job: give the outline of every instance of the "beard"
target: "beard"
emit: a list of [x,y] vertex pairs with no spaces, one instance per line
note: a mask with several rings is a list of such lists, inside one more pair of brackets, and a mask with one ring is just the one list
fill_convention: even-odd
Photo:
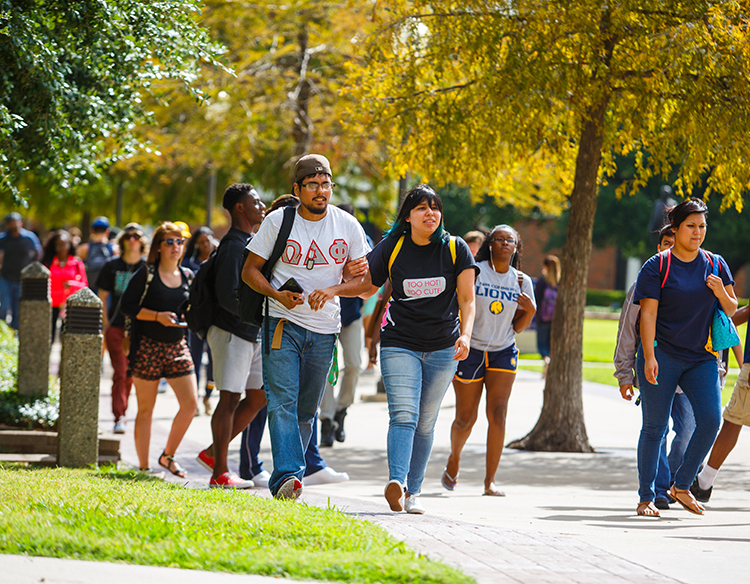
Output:
[[308,211],[312,214],[318,215],[322,215],[326,213],[328,204],[326,201],[326,203],[322,208],[318,207],[313,207],[303,204],[303,205],[307,211]]

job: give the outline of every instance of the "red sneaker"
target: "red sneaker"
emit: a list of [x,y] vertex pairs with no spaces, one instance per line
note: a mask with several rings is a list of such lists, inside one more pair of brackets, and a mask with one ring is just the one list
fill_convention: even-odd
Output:
[[197,461],[205,468],[209,471],[213,473],[214,463],[214,457],[208,455],[205,450],[200,451],[196,458]]
[[229,471],[226,471],[217,478],[211,477],[209,484],[209,488],[240,489],[249,489],[255,486],[252,480],[246,480],[242,479],[235,474]]

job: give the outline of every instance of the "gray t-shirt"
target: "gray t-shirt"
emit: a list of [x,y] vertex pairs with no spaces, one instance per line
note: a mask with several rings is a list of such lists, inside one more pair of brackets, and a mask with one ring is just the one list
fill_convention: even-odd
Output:
[[[476,350],[493,352],[503,350],[515,344],[515,332],[513,328],[513,320],[518,306],[517,301],[519,295],[522,291],[530,297],[536,306],[531,277],[511,267],[503,274],[494,271],[487,260],[478,264],[481,270],[475,282],[476,306],[476,313],[471,341],[471,348]],[[519,274],[523,276],[523,289],[520,288],[518,282]]]

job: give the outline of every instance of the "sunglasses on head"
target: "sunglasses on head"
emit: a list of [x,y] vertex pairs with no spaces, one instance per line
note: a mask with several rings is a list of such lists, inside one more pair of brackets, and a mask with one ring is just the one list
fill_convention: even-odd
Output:
[[176,245],[178,246],[183,244],[185,240],[182,238],[165,238],[163,241],[169,246]]

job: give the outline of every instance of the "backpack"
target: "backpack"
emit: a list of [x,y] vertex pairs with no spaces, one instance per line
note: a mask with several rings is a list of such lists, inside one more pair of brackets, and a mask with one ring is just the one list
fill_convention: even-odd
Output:
[[214,324],[219,312],[219,307],[215,290],[216,279],[215,274],[215,263],[218,252],[214,251],[200,266],[190,286],[188,302],[185,311],[185,319],[189,329],[205,341],[209,328]]
[[[244,323],[259,327],[263,326],[264,320],[264,302],[265,304],[265,313],[268,314],[268,297],[254,290],[240,277],[238,287],[235,292],[238,300],[238,311],[240,320]],[[261,270],[263,276],[270,281],[273,268],[283,253],[296,215],[296,207],[290,206],[283,209],[283,220],[271,255]],[[269,329],[267,325],[263,327],[266,352],[270,351],[269,336]],[[244,266],[250,251],[246,248],[243,253],[242,266]]]
[[544,290],[539,313],[540,322],[550,322],[552,319],[558,293],[558,287],[553,287],[548,284]]
[[88,252],[84,262],[86,269],[88,281],[93,285],[95,285],[100,272],[105,263],[112,259],[114,254],[111,244],[100,242],[90,242],[88,248]]

